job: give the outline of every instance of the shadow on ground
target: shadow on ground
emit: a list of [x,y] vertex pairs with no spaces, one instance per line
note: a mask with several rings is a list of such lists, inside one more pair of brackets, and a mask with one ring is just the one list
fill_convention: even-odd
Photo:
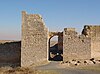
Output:
[[64,50],[58,50],[58,44],[55,44],[55,45],[49,48],[49,61],[63,61],[63,55],[62,57],[63,51]]

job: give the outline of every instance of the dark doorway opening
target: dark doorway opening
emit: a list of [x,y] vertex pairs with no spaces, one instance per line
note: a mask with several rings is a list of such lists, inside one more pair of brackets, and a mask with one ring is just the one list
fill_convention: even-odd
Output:
[[[63,44],[63,41],[60,40],[61,39],[59,36],[59,35],[55,35],[53,36],[49,39],[49,61],[63,61],[63,46],[60,46],[60,45]],[[61,44],[58,44],[61,43]],[[61,47],[62,47],[62,48]],[[61,49],[60,48],[61,48]]]

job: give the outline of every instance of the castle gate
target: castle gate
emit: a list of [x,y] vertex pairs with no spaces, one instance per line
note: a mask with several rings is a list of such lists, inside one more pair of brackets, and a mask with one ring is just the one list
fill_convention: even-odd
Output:
[[[48,51],[49,49],[48,54],[49,52],[48,60],[51,61],[62,61],[63,59],[63,33],[61,32],[49,32],[49,39],[48,46],[49,44]],[[52,41],[52,38],[56,37],[57,35],[57,41]]]

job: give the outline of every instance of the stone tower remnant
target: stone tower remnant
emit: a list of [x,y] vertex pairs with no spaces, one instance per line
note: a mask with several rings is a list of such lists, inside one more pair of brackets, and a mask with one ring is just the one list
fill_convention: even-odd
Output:
[[48,32],[47,28],[46,28],[42,18],[40,15],[36,14],[27,14],[24,10],[22,13],[22,36],[21,51],[21,66],[28,66],[36,64],[40,63],[38,62],[42,62],[46,60],[47,60],[47,55],[48,41]]

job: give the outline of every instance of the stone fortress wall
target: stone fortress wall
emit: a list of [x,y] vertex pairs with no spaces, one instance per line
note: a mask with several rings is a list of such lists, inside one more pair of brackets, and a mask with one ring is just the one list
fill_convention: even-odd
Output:
[[91,58],[100,59],[100,26],[98,25],[93,25],[95,26],[91,25],[85,25],[81,35],[78,35],[74,28],[65,28],[63,34],[63,49],[64,53],[63,51],[64,55],[63,53],[64,60],[71,59],[87,59]]
[[48,32],[47,28],[46,28],[42,18],[40,15],[36,14],[27,14],[24,10],[22,13],[22,37],[21,41],[22,41],[21,45],[22,43],[21,48],[21,66],[26,66],[33,65],[37,63],[38,65],[38,62],[47,60],[48,57],[47,56],[48,51],[47,53],[48,45]]
[[75,28],[63,28],[65,29],[61,32],[49,32],[45,25],[41,16],[37,14],[27,14],[24,10],[22,13],[22,34],[21,41],[17,42],[10,41],[0,42],[0,66],[9,65],[14,65],[18,66],[27,67],[33,65],[41,63],[39,62],[49,61],[49,59],[48,59],[50,54],[49,53],[50,40],[53,36],[57,35],[58,37],[58,42],[57,46],[58,50],[61,50],[61,52],[57,52],[57,56],[59,56],[59,55],[64,58],[61,60],[64,61],[72,59],[89,59],[91,58],[100,59],[100,25],[85,25],[80,36],[75,30]]
[[12,67],[16,66],[20,66],[21,64],[21,41],[8,41],[0,40],[0,66],[12,66]]
[[65,28],[63,34],[63,54],[64,60],[71,59],[87,59],[91,58],[91,38],[86,37],[83,35],[78,35],[74,28]]
[[92,58],[100,59],[100,26],[98,25],[93,25],[95,26],[91,25],[88,25],[84,26],[84,27],[83,31],[85,28],[85,32],[86,36],[91,38],[91,58],[94,57]]
[[[75,28],[65,28],[63,32],[49,32],[45,26],[41,16],[36,14],[26,14],[26,12],[22,12],[22,46],[21,50],[22,50],[21,54],[22,58],[21,56],[21,62],[22,66],[28,65],[27,66],[33,63],[38,61],[40,62],[44,61],[41,59],[46,59],[46,57],[48,62],[48,52],[46,51],[50,51],[49,50],[48,46],[50,46],[49,43],[50,45],[50,40],[52,37],[57,35],[58,37],[58,50],[59,50],[63,51],[57,55],[61,54],[59,55],[63,56],[63,60],[74,59],[85,59],[96,58],[100,58],[99,56],[100,46],[99,47],[100,41],[100,26],[85,25],[81,35],[77,35],[79,34],[75,31]],[[41,55],[36,55],[39,53]],[[30,51],[31,49],[31,53]]]

